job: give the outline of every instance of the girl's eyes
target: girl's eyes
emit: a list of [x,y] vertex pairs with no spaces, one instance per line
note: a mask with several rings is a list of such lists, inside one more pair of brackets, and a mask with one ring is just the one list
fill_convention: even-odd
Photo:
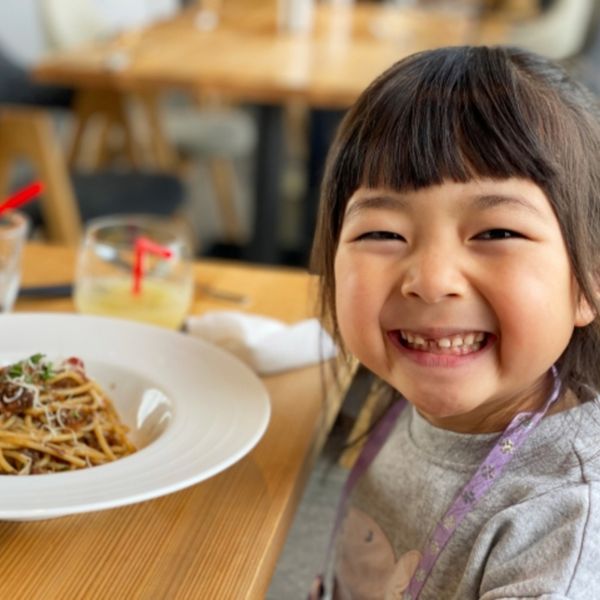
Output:
[[[484,231],[474,236],[472,239],[486,241],[495,241],[513,239],[524,239],[526,236],[516,231],[508,229],[497,228]],[[395,241],[406,242],[406,238],[399,234],[391,231],[379,230],[366,232],[356,237],[357,241]]]
[[490,229],[479,234],[475,236],[475,240],[476,239],[487,241],[503,240],[507,239],[518,238],[524,238],[524,235],[512,230],[506,229]]
[[[476,239],[491,240],[497,240],[515,238],[523,238],[524,235],[513,230],[505,229],[492,229],[483,232],[475,236]],[[399,234],[388,231],[372,231],[360,235],[357,239],[380,240],[394,240],[405,241],[405,238]]]
[[399,234],[393,232],[387,231],[371,231],[360,235],[357,239],[360,240],[383,241],[405,241],[405,238]]

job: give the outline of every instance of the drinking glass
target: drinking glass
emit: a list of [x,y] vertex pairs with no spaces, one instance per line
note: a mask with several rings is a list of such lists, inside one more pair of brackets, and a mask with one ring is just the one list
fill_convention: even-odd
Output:
[[196,13],[195,20],[195,24],[198,29],[202,31],[211,31],[217,28],[221,19],[222,0],[197,0],[198,11]]
[[307,33],[312,29],[314,16],[314,4],[315,0],[277,0],[278,22],[279,30],[294,33]]
[[22,213],[15,211],[11,211],[0,215],[0,312],[7,312],[11,310],[16,298],[20,282],[21,260],[22,249],[26,240],[29,222],[27,217]]
[[[148,215],[120,215],[111,217],[103,217],[89,222],[79,251],[76,268],[74,295],[75,304],[79,312],[131,319],[174,329],[181,327],[192,301],[194,285],[191,245],[187,231],[179,221]],[[158,245],[172,254],[167,258],[147,252],[142,256],[141,275],[138,289],[135,282],[136,244],[142,239]]]

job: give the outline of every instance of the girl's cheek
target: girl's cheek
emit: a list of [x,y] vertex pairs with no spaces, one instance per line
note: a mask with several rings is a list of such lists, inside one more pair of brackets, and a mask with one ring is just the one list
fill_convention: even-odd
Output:
[[337,302],[337,318],[343,340],[347,348],[355,355],[361,355],[361,349],[367,345],[377,319],[373,307],[373,300],[368,291],[348,278],[343,286],[338,287]]

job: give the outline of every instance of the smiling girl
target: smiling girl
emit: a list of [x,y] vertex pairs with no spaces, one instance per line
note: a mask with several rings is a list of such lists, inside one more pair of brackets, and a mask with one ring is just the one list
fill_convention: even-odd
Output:
[[597,291],[600,243],[600,121],[592,98],[550,61],[518,49],[457,46],[413,55],[391,67],[364,92],[342,123],[328,160],[313,257],[316,269],[321,275],[324,316],[345,348],[385,383],[392,399],[383,420],[390,433],[370,448],[372,461],[353,490],[336,534],[332,596],[341,599],[417,598],[435,600],[538,598],[547,600],[600,598],[600,402],[600,338]]

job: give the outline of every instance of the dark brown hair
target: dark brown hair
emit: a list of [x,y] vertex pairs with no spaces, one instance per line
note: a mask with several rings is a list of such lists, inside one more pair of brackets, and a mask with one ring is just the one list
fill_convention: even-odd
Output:
[[[366,89],[343,119],[329,154],[323,184],[311,266],[321,277],[321,315],[341,342],[335,314],[334,260],[347,202],[358,187],[387,187],[399,191],[419,189],[448,180],[464,182],[481,177],[499,179],[518,177],[533,181],[546,193],[559,222],[576,279],[583,295],[599,315],[600,305],[597,298],[600,255],[600,115],[594,97],[550,60],[518,48],[465,46],[431,50],[409,56],[389,68]],[[597,317],[591,325],[577,329],[557,365],[563,381],[583,399],[600,390],[600,325]]]

